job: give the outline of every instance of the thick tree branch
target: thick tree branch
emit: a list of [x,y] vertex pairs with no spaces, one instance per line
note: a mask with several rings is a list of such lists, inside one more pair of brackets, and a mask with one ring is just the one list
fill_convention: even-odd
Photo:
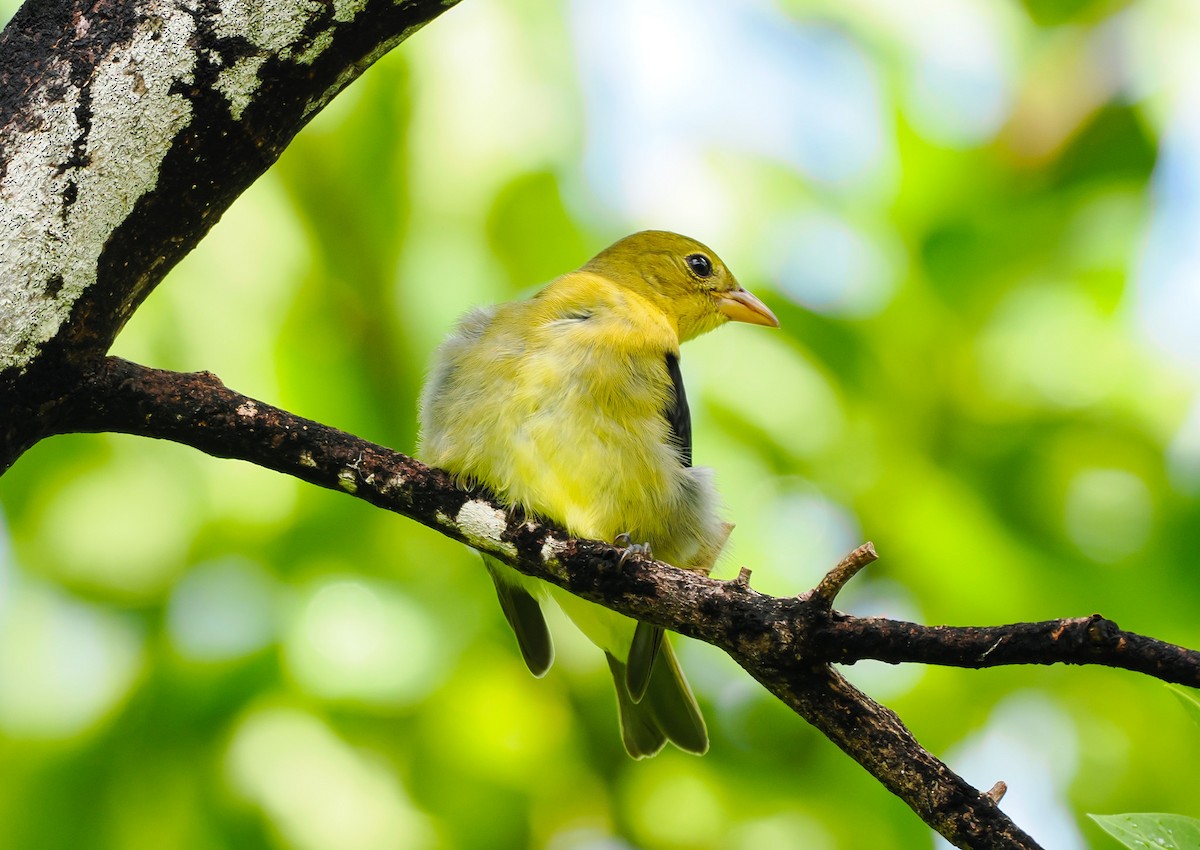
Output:
[[39,437],[40,420],[73,388],[79,373],[102,358],[128,317],[174,264],[192,249],[231,204],[273,162],[310,118],[375,60],[457,1],[444,0],[339,0],[335,2],[251,2],[239,0],[28,0],[0,35],[0,474]]
[[984,628],[927,627],[874,618],[854,618],[830,609],[829,602],[851,574],[874,559],[873,549],[862,546],[811,591],[793,599],[766,596],[749,588],[746,572],[733,581],[721,581],[635,556],[618,569],[619,550],[602,542],[573,539],[551,525],[506,509],[485,492],[460,489],[447,475],[406,456],[232,392],[210,373],[176,374],[109,358],[58,411],[55,432],[113,431],[178,441],[219,457],[238,458],[332,489],[337,489],[413,519],[591,601],[712,644],[727,652],[764,686],[856,760],[956,846],[972,848],[1033,848],[1039,846],[998,810],[995,793],[976,790],[919,745],[896,715],[854,688],[828,665],[870,658],[976,667],[1018,663],[1087,663],[1127,668],[1182,684],[1200,684],[1200,654],[1120,630],[1100,617]]

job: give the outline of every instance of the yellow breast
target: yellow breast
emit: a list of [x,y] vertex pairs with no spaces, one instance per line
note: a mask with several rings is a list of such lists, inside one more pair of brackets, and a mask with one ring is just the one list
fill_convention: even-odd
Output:
[[664,359],[668,351],[677,351],[678,339],[668,317],[647,301],[584,272],[563,277],[530,301],[501,305],[475,338],[455,352],[446,379],[426,398],[426,448],[428,461],[481,482],[507,500],[564,525],[572,534],[608,540],[621,533],[670,546],[661,530],[682,496],[685,475],[663,414],[672,390]]

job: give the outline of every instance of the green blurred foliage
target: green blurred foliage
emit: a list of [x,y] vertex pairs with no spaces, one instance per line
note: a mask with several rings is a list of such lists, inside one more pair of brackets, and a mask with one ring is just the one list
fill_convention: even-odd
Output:
[[1167,850],[1198,850],[1200,846],[1200,820],[1170,814],[1128,814],[1095,817],[1096,822],[1123,845],[1134,850],[1145,848],[1163,848]]
[[[939,623],[989,624],[1103,612],[1125,627],[1188,645],[1200,644],[1200,582],[1189,551],[1200,530],[1198,439],[1186,428],[1197,372],[1164,351],[1140,313],[1139,264],[1163,197],[1162,150],[1178,108],[1165,34],[1200,31],[1184,3],[920,3],[910,17],[885,3],[791,3],[783,28],[755,34],[765,64],[781,31],[830,68],[815,89],[859,79],[856,97],[772,102],[817,129],[858,108],[878,119],[815,147],[777,144],[789,127],[677,107],[658,126],[613,124],[646,86],[675,84],[699,40],[696,19],[751,14],[735,2],[656,6],[680,33],[657,76],[622,78],[639,61],[593,26],[599,5],[467,0],[379,63],[327,108],[144,305],[114,352],[157,367],[214,371],[235,389],[405,451],[416,450],[416,400],[432,350],[468,306],[522,296],[627,232],[649,225],[685,230],[709,243],[782,318],[782,332],[729,327],[684,348],[698,462],[713,467],[736,529],[721,576],[748,565],[763,592],[797,594],[864,538],[883,555],[840,599],[845,610]],[[0,844],[22,850],[504,848],[833,848],[933,846],[928,830],[869,776],[708,646],[678,642],[712,730],[712,751],[700,760],[672,752],[638,764],[623,755],[604,661],[559,615],[553,618],[559,661],[543,681],[527,675],[474,553],[404,520],[256,468],[132,437],[77,435],[40,443],[0,481]],[[1148,810],[1199,814],[1191,787],[1200,739],[1187,714],[1157,682],[1128,673],[1087,668],[966,671],[860,664],[846,675],[899,712],[921,741],[980,787],[1009,782],[1005,808],[1049,847],[1078,847],[1107,840],[1081,813]],[[959,36],[984,39],[1007,95],[972,125],[966,107],[989,96],[983,82],[962,102],[921,75]],[[723,73],[753,102],[752,63],[728,60]],[[748,120],[757,136],[731,140]]]

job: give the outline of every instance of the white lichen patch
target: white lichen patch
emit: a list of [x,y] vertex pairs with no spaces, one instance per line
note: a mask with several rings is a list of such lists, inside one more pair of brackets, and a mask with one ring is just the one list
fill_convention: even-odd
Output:
[[339,22],[347,22],[354,19],[357,15],[365,9],[368,4],[369,0],[334,0],[334,18]]
[[259,70],[266,61],[266,55],[244,57],[222,69],[213,86],[225,97],[229,104],[231,117],[236,121],[240,121],[245,110],[252,101],[254,93],[260,85],[257,75]]
[[[328,20],[328,5],[317,0],[224,0],[213,19],[215,32],[220,37],[244,39],[260,51],[255,55],[244,56],[221,70],[214,87],[228,100],[232,118],[239,120],[261,86],[257,73],[269,57],[274,55],[309,65],[333,43],[333,30],[328,28],[310,39],[305,35],[315,21]],[[339,6],[344,4],[335,4],[334,20],[343,20]],[[348,4],[360,9],[366,1]]]
[[[35,356],[41,343],[53,336],[89,278],[73,274],[69,283],[62,277],[68,259],[66,255],[67,226],[59,217],[65,180],[55,172],[56,164],[69,158],[78,129],[74,111],[76,100],[48,104],[44,99],[32,108],[42,120],[37,144],[13,144],[4,179],[0,183],[0,369],[23,366]],[[53,280],[62,280],[62,289],[56,294],[29,289],[30,282]]]
[[332,28],[323,31],[315,36],[309,44],[300,51],[295,53],[293,57],[299,64],[311,64],[322,53],[332,45],[334,32]]
[[317,0],[223,0],[219,5],[219,11],[213,18],[215,32],[220,37],[246,39],[266,54],[287,54],[296,47],[313,21],[328,14],[326,4]]
[[[257,75],[268,56],[275,55],[302,64],[310,64],[333,45],[336,26],[331,25],[312,36],[306,36],[315,21],[329,21],[329,4],[315,0],[224,0],[214,20],[216,33],[224,38],[233,36],[248,40],[261,52],[256,56],[243,57],[221,71],[215,87],[227,98],[233,118],[239,120],[261,85]],[[340,23],[350,22],[367,7],[369,0],[334,0],[332,22]],[[316,108],[324,105],[328,98],[323,98]]]
[[343,469],[338,472],[338,484],[340,488],[349,493],[353,494],[357,492],[357,476],[354,470],[350,469]]
[[480,500],[471,500],[464,504],[457,515],[455,523],[469,544],[476,547],[502,551],[515,556],[516,552],[515,546],[502,540],[502,535],[507,527],[507,519],[505,513]]
[[236,414],[241,417],[246,418],[251,418],[257,415],[258,411],[256,404],[252,401],[248,400],[241,403],[236,409]]
[[300,465],[309,468],[316,468],[317,464],[312,455],[310,450],[305,449],[300,452],[299,459]]
[[552,538],[548,538],[544,543],[541,550],[541,556],[544,563],[549,566],[557,563],[559,555],[566,549],[565,544]]
[[[80,294],[95,282],[98,258],[115,228],[127,218],[137,201],[158,184],[158,170],[177,133],[192,117],[191,103],[171,90],[180,81],[191,83],[196,56],[189,42],[195,30],[192,18],[182,11],[171,16],[144,20],[127,44],[117,46],[98,60],[87,109],[80,110],[81,90],[66,83],[68,70],[48,68],[46,77],[63,80],[67,93],[53,103],[43,96],[31,106],[39,121],[35,139],[8,138],[11,158],[0,186],[0,368],[25,366],[64,323]],[[78,116],[90,116],[90,126],[84,139]],[[73,202],[63,200],[72,182],[75,186]]]

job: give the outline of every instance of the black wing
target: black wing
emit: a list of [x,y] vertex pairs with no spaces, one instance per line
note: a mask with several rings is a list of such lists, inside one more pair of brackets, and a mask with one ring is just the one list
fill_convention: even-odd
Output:
[[692,467],[692,434],[690,414],[677,354],[668,351],[666,355],[666,364],[672,387],[672,392],[664,412],[671,430],[671,438],[679,449],[681,463],[686,467]]

